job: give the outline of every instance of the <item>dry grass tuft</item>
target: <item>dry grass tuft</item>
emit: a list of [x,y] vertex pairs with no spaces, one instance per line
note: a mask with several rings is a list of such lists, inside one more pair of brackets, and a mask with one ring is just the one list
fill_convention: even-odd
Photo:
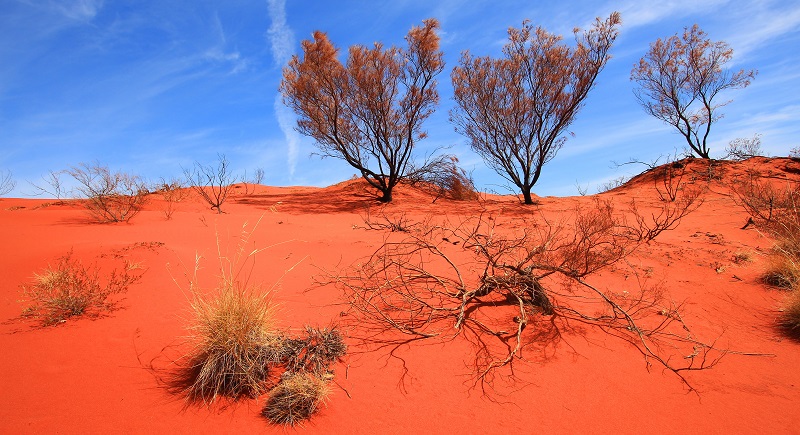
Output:
[[73,257],[71,251],[58,259],[57,263],[34,275],[33,284],[22,286],[24,297],[29,300],[29,305],[23,311],[23,316],[37,318],[43,326],[51,326],[65,322],[69,317],[80,316],[96,317],[104,312],[113,310],[116,306],[116,301],[111,300],[112,296],[121,294],[140,279],[142,274],[136,271],[140,269],[137,264],[126,262],[121,270],[115,268],[105,279],[101,277],[99,268],[95,266],[85,266]]
[[255,397],[268,391],[265,385],[271,367],[281,363],[284,339],[276,329],[273,309],[267,293],[244,289],[234,284],[226,283],[209,295],[194,294],[191,306],[194,317],[194,324],[190,329],[195,347],[189,359],[187,386],[185,392],[189,400],[211,403],[220,396],[235,398],[246,396]]
[[303,372],[296,373],[287,371],[281,382],[271,391],[263,413],[272,423],[294,426],[309,418],[326,399],[330,392],[327,382],[319,377],[309,373]]
[[779,321],[781,327],[785,329],[788,334],[794,337],[800,338],[800,291],[796,290],[791,293],[784,306],[782,315]]
[[800,281],[800,269],[793,258],[776,253],[770,257],[770,264],[766,272],[763,277],[763,281],[770,286],[786,289],[792,289],[797,288]]
[[738,251],[733,255],[732,260],[735,264],[740,265],[747,263],[753,262],[753,254],[748,251]]

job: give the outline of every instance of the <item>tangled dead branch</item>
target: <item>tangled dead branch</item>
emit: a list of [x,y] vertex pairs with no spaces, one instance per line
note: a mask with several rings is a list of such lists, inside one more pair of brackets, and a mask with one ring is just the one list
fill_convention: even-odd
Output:
[[[578,207],[570,217],[553,222],[542,215],[536,218],[502,218],[484,214],[454,222],[445,219],[412,226],[408,232],[387,232],[383,245],[369,257],[345,273],[329,273],[326,282],[340,285],[350,307],[354,326],[350,337],[361,337],[365,343],[389,349],[393,357],[399,346],[420,340],[466,340],[474,346],[474,358],[471,362],[474,386],[491,387],[497,370],[506,367],[513,377],[513,363],[523,358],[523,350],[542,337],[557,339],[563,329],[573,322],[597,327],[632,344],[644,357],[648,367],[654,362],[676,375],[691,389],[682,372],[712,367],[726,353],[694,337],[680,315],[680,305],[667,300],[659,287],[640,282],[638,287],[622,292],[604,289],[590,281],[594,274],[621,262],[636,249],[664,230],[675,227],[678,220],[693,209],[694,200],[663,203],[670,211],[653,214],[648,220],[638,214],[635,207],[628,209],[636,215],[630,222],[625,213],[617,213],[610,202],[598,201],[591,207]],[[653,220],[655,231],[648,227]]]

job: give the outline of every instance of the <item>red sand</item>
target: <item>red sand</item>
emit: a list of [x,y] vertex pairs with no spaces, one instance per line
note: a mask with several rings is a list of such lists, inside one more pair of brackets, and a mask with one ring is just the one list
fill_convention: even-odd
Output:
[[[325,326],[339,317],[339,289],[314,286],[313,278],[323,269],[342,268],[371,253],[384,237],[380,232],[359,229],[366,206],[421,219],[428,215],[466,216],[478,212],[479,204],[437,200],[406,188],[397,193],[393,204],[380,207],[364,190],[361,182],[347,182],[324,189],[259,187],[253,195],[238,194],[226,203],[220,216],[193,198],[180,203],[171,221],[164,218],[163,205],[155,198],[128,224],[92,224],[78,204],[48,205],[46,200],[0,199],[0,221],[5,249],[0,250],[0,350],[0,433],[285,433],[287,429],[269,424],[260,414],[265,398],[241,401],[224,407],[184,406],[183,398],[169,393],[157,379],[182,345],[188,313],[187,289],[181,270],[192,268],[196,252],[203,256],[202,284],[214,286],[217,233],[230,251],[242,225],[260,222],[251,240],[257,248],[281,243],[260,253],[251,281],[274,287],[282,327]],[[800,164],[786,159],[754,159],[721,167],[722,179],[712,182],[702,207],[634,255],[630,261],[663,281],[672,299],[687,301],[683,316],[701,337],[733,350],[773,356],[727,355],[715,368],[686,375],[699,394],[690,393],[677,377],[655,366],[648,372],[640,354],[627,343],[594,330],[568,335],[567,344],[545,353],[526,352],[527,362],[516,363],[518,381],[512,385],[501,384],[489,399],[470,387],[466,363],[471,348],[463,343],[409,346],[401,351],[409,372],[401,385],[402,364],[381,352],[359,353],[357,348],[336,369],[336,380],[345,390],[335,388],[328,404],[297,432],[338,433],[800,433],[800,370],[800,343],[782,336],[774,326],[784,294],[758,283],[772,242],[754,229],[741,230],[748,216],[733,201],[727,186],[748,167],[797,180]],[[149,268],[141,281],[127,291],[121,309],[98,319],[73,318],[56,327],[40,328],[21,318],[20,285],[70,249],[85,263],[116,252]],[[635,197],[641,205],[657,206],[651,173],[602,196],[620,204]],[[492,196],[485,201],[488,210],[512,216],[530,214],[533,208],[521,206],[515,197]],[[592,197],[546,198],[538,206],[547,214],[573,209],[576,203],[590,203]],[[731,258],[738,252],[750,252],[755,261],[736,265]],[[621,272],[604,272],[609,283],[624,282]],[[702,162],[690,166],[701,180]]]

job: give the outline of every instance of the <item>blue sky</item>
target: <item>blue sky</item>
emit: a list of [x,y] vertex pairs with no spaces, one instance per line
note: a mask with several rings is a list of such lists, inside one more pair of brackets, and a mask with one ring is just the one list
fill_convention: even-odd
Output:
[[489,170],[448,122],[448,110],[453,106],[449,73],[464,49],[478,55],[499,55],[510,25],[518,27],[525,18],[572,41],[571,28],[589,26],[594,18],[618,10],[624,20],[609,63],[571,128],[573,134],[555,159],[546,166],[534,192],[543,195],[577,195],[576,183],[593,193],[599,184],[642,168],[616,168],[611,162],[635,158],[648,161],[683,148],[681,136],[642,111],[633,94],[629,71],[657,37],[668,37],[697,22],[713,40],[726,40],[735,51],[731,67],[760,70],[751,87],[721,95],[734,101],[724,109],[725,117],[712,129],[712,155],[719,156],[730,140],[760,133],[765,154],[784,156],[800,143],[800,1],[758,0],[590,0],[553,2],[469,0],[313,1],[271,0],[188,1],[108,0],[6,0],[0,3],[0,170],[12,170],[18,186],[11,196],[24,196],[34,191],[26,181],[36,181],[49,171],[97,160],[113,168],[151,178],[178,176],[195,161],[214,163],[217,153],[224,153],[238,172],[265,169],[265,184],[326,186],[351,177],[355,171],[340,160],[314,157],[314,141],[293,131],[294,115],[282,105],[277,92],[283,66],[315,29],[325,31],[343,53],[352,44],[403,45],[406,32],[426,18],[438,17],[447,66],[439,81],[441,105],[425,126],[430,136],[417,146],[420,157],[441,146],[459,157],[480,188],[506,193],[504,180]]

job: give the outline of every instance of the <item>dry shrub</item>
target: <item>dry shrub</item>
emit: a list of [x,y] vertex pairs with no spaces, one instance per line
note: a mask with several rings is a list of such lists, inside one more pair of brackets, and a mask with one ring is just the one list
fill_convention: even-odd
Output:
[[625,183],[629,181],[629,176],[620,176],[620,177],[609,180],[601,184],[597,188],[597,193],[603,193],[611,191],[617,188],[622,187]]
[[84,204],[92,217],[99,222],[106,223],[128,221],[141,211],[147,199],[148,190],[140,177],[120,172],[111,172],[108,167],[95,162],[91,164],[84,163],[65,171],[78,182],[77,191],[85,200]]
[[[192,347],[190,353],[178,363],[178,371],[169,374],[168,386],[172,391],[186,396],[189,403],[204,403],[208,405],[223,397],[235,400],[244,397],[254,398],[270,391],[264,414],[274,423],[293,425],[311,416],[328,393],[328,382],[334,377],[330,366],[344,355],[347,348],[342,334],[336,327],[322,328],[305,327],[303,336],[294,338],[279,329],[275,316],[275,310],[270,301],[270,293],[250,284],[250,274],[254,267],[256,255],[265,248],[249,248],[249,239],[257,227],[248,230],[246,222],[241,229],[238,245],[233,255],[224,254],[218,237],[217,243],[220,277],[218,286],[211,292],[202,292],[197,278],[201,257],[195,257],[194,275],[189,280],[193,321],[189,328]],[[276,386],[277,374],[282,372],[280,379]]]
[[9,170],[0,170],[0,196],[4,195],[12,191],[15,187],[16,183],[13,179],[13,173]]
[[606,289],[591,283],[595,274],[621,264],[638,247],[651,241],[659,232],[674,228],[682,216],[695,208],[683,201],[661,203],[665,209],[678,211],[652,214],[646,219],[630,208],[625,212],[616,211],[611,202],[597,200],[591,207],[577,207],[571,217],[563,214],[555,222],[543,216],[503,217],[484,214],[455,222],[442,218],[415,225],[409,232],[387,233],[385,242],[370,256],[343,273],[330,273],[326,278],[341,287],[351,310],[352,334],[370,348],[389,349],[389,356],[399,358],[394,352],[410,343],[425,340],[442,341],[465,340],[474,347],[465,363],[472,367],[474,386],[491,387],[497,371],[505,366],[513,379],[515,361],[522,360],[524,348],[559,338],[572,322],[596,327],[631,344],[641,352],[648,364],[657,363],[689,385],[682,373],[712,367],[725,352],[701,341],[692,334],[680,315],[680,305],[667,300],[659,286],[639,281],[625,291]]
[[779,321],[780,326],[784,328],[789,335],[796,337],[800,337],[800,291],[794,290],[790,295],[785,303],[781,317]]
[[751,138],[737,138],[729,142],[728,146],[726,148],[726,158],[729,158],[735,161],[742,161],[752,157],[760,156],[764,155],[761,145],[761,134],[756,134]]
[[195,161],[193,169],[184,169],[184,175],[192,189],[207,203],[220,214],[222,213],[222,206],[233,191],[235,182],[239,181],[239,177],[231,172],[230,164],[224,154],[218,154],[216,166],[210,165],[204,165]]
[[315,328],[306,326],[305,331],[305,337],[293,339],[289,338],[284,341],[286,371],[294,373],[305,372],[313,374],[318,377],[324,378],[330,374],[330,365],[344,356],[347,350],[342,333],[336,328]]
[[750,219],[758,228],[771,236],[776,240],[767,271],[763,278],[767,284],[784,288],[796,288],[800,282],[800,185],[790,182],[782,186],[778,183],[767,180],[754,173],[744,181],[737,184],[734,188],[738,204],[744,208],[750,215]]
[[283,347],[283,338],[276,328],[273,308],[270,303],[268,294],[250,289],[244,289],[232,283],[225,283],[207,296],[195,291],[191,305],[194,316],[194,322],[190,329],[195,346],[189,359],[188,370],[189,381],[185,392],[189,400],[210,404],[220,396],[233,398],[244,397],[255,397],[267,391],[265,384],[271,367],[280,364]]
[[797,264],[798,257],[786,251],[782,250],[780,246],[776,246],[771,254],[767,270],[762,278],[765,283],[771,286],[787,289],[797,289],[800,282],[800,265]]
[[155,187],[155,192],[161,196],[165,202],[164,211],[165,218],[168,220],[172,219],[177,203],[181,202],[188,197],[189,191],[182,180],[174,178],[168,181],[164,179]]
[[281,381],[270,393],[263,414],[273,423],[293,426],[309,418],[325,400],[330,392],[327,382],[319,377],[310,373],[302,372],[287,372]]
[[434,202],[441,198],[445,198],[458,201],[466,201],[477,200],[479,196],[475,188],[474,183],[470,176],[459,166],[457,157],[450,155],[444,155],[427,162],[420,168],[411,170],[407,177],[411,185],[435,195]]
[[74,258],[72,251],[59,258],[55,266],[51,266],[34,275],[34,282],[29,285],[23,285],[23,295],[29,302],[29,306],[23,310],[23,316],[39,319],[42,326],[49,326],[65,322],[69,318],[75,316],[97,317],[104,312],[112,311],[118,303],[110,298],[126,292],[128,287],[138,281],[142,275],[137,264],[125,261],[122,269],[114,269],[105,277],[101,276],[100,269],[96,266],[86,266]]

